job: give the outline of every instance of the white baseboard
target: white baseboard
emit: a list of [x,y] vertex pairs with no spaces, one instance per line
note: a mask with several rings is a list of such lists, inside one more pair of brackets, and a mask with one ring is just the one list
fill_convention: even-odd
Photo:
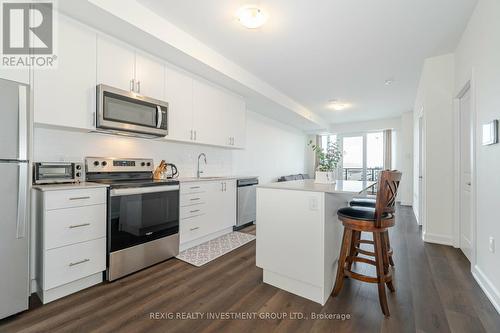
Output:
[[453,246],[453,237],[445,235],[434,234],[423,232],[422,237],[422,238],[425,242],[438,244],[445,245]]
[[488,298],[498,313],[500,314],[500,293],[496,287],[492,283],[477,265],[475,265],[472,270],[472,274],[476,281]]

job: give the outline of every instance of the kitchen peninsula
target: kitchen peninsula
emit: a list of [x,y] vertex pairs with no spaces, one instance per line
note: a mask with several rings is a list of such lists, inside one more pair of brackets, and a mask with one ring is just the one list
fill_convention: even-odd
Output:
[[349,200],[354,196],[364,192],[375,184],[375,182],[338,180],[334,185],[314,183],[314,180],[300,180],[286,182],[274,183],[258,186],[257,191],[257,224],[256,265],[263,269],[263,281],[274,286],[324,305],[329,297],[333,286],[342,235],[342,226],[337,217],[337,210],[347,205]]

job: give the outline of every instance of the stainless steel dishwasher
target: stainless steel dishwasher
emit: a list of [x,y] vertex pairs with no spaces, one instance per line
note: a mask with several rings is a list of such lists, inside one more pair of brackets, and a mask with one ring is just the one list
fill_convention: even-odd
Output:
[[250,178],[244,178],[238,179],[237,184],[237,222],[234,228],[236,230],[240,229],[256,221],[256,185],[258,185],[258,177],[252,177]]

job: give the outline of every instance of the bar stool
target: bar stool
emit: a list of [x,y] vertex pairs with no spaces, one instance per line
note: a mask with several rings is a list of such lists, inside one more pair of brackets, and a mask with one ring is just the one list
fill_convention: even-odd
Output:
[[[387,229],[395,225],[395,203],[398,189],[401,178],[401,172],[385,170],[380,173],[375,209],[368,207],[346,207],[338,210],[338,217],[342,222],[344,230],[341,249],[338,261],[337,276],[332,294],[333,298],[338,295],[342,288],[345,276],[364,282],[374,283],[378,285],[379,300],[382,311],[385,316],[390,316],[386,295],[385,284],[391,292],[395,291],[392,281],[392,275],[390,271]],[[377,277],[373,277],[357,273],[351,270],[352,262],[357,262],[376,266]],[[358,246],[363,243],[373,244],[374,252],[363,250]],[[373,241],[361,239],[361,232],[369,232],[373,234]],[[358,253],[373,257],[374,260],[364,257],[357,256]]]
[[[352,207],[366,207],[375,209],[376,203],[376,197],[355,197],[348,203]],[[388,232],[382,236],[387,244],[390,265],[394,267],[395,266],[393,258],[393,250],[390,245],[389,237]],[[354,246],[360,246],[360,237],[358,232],[353,232],[353,237],[352,242]],[[366,243],[371,243],[369,242],[363,242]]]

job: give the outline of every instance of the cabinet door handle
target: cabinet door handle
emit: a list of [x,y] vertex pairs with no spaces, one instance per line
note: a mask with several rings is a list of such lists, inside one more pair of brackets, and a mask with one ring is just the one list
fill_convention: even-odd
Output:
[[201,211],[198,209],[196,210],[191,210],[190,213],[195,213]]
[[130,91],[134,92],[135,88],[135,79],[131,79],[130,82]]
[[83,196],[81,197],[72,197],[68,199],[70,200],[81,200],[90,199],[90,196]]
[[193,227],[195,228],[190,228],[190,231],[193,231],[199,229],[199,227]]
[[200,200],[200,198],[191,198],[190,201],[196,201]]
[[227,185],[224,181],[224,191],[227,191]]
[[141,82],[139,81],[137,81],[137,92],[140,93],[141,91]]
[[201,187],[199,186],[194,186],[190,187],[190,189],[198,189]]
[[77,262],[73,262],[69,264],[69,267],[71,267],[85,263],[90,261],[90,259],[85,259]]
[[193,130],[190,130],[190,140],[193,140]]
[[83,223],[85,224],[71,225],[68,227],[71,229],[82,227],[89,226],[92,224],[88,223]]
[[198,131],[194,130],[194,139],[196,142],[197,138],[197,132]]

